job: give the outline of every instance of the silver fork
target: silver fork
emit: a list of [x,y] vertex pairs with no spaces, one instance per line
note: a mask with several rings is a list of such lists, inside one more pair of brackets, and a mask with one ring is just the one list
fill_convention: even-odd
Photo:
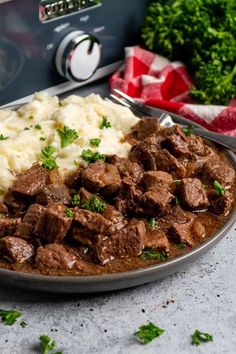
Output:
[[[193,129],[193,133],[206,138],[224,146],[225,147],[230,149],[236,152],[236,137],[227,136],[225,135],[216,133],[208,130],[195,123],[190,121],[187,119],[175,114],[161,109],[148,106],[144,105],[136,100],[135,100],[121,91],[116,89],[115,88],[109,96],[110,99],[125,106],[130,108],[134,113],[139,113],[136,115],[140,116],[145,115],[157,117],[160,121],[160,124],[164,126],[171,126],[176,123],[186,126],[192,125]],[[117,97],[118,94],[121,97]]]

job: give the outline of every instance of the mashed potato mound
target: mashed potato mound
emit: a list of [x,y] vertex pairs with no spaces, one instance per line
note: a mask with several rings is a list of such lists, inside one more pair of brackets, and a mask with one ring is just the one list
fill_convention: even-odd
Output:
[[[56,150],[54,155],[62,177],[75,170],[78,163],[82,162],[81,154],[84,149],[89,149],[93,151],[98,151],[102,154],[116,154],[126,158],[131,145],[121,140],[124,136],[139,119],[127,108],[104,100],[98,95],[92,94],[84,98],[72,95],[61,101],[56,96],[52,97],[45,93],[37,93],[31,102],[23,106],[17,111],[11,111],[6,109],[0,110],[0,198],[8,191],[16,177],[17,173],[23,172],[30,168],[34,161],[40,161],[41,150],[48,145],[52,145]],[[79,136],[75,141],[61,149],[61,142],[57,129],[63,130],[64,126],[68,127],[75,130]],[[100,129],[99,126],[105,116],[112,126],[109,128]],[[90,140],[94,138],[102,139],[99,147],[91,146]]]

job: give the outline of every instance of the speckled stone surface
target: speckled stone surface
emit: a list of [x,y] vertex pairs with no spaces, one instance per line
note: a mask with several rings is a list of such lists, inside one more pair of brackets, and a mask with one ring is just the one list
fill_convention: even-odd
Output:
[[[49,334],[58,344],[57,350],[61,350],[65,354],[153,354],[179,354],[199,353],[218,354],[236,354],[236,225],[217,246],[206,255],[180,272],[161,281],[132,289],[105,294],[84,296],[35,293],[4,287],[0,284],[0,309],[15,309],[22,311],[24,320],[29,324],[24,329],[17,323],[12,326],[6,326],[0,323],[0,354],[34,354],[41,353],[38,343],[40,334]],[[150,321],[165,329],[165,333],[151,343],[145,346],[137,342],[133,335],[139,326]],[[215,341],[196,347],[191,346],[191,334],[196,329],[212,333]]]

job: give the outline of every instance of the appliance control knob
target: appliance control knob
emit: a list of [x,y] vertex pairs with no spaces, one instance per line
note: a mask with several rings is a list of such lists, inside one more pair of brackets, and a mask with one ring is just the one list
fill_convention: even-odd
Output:
[[101,46],[97,38],[89,34],[84,33],[80,31],[73,31],[67,35],[63,38],[58,47],[55,60],[57,69],[60,75],[64,77],[69,80],[76,81],[83,81],[89,79],[94,73],[98,67],[101,59]]

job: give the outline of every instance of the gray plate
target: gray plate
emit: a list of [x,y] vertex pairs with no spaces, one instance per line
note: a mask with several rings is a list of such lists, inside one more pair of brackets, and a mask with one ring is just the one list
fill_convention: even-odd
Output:
[[[90,293],[110,291],[132,287],[161,279],[173,273],[178,271],[204,254],[225,236],[235,223],[236,219],[236,206],[235,208],[226,224],[215,234],[202,244],[189,252],[183,255],[156,265],[131,271],[97,276],[68,276],[64,277],[54,276],[46,276],[0,269],[0,283],[16,287],[32,290],[60,293]],[[175,122],[182,124],[190,124],[198,126],[198,125],[184,118],[174,118],[173,116]],[[230,152],[226,152],[226,154],[236,170],[236,159],[234,154]]]

